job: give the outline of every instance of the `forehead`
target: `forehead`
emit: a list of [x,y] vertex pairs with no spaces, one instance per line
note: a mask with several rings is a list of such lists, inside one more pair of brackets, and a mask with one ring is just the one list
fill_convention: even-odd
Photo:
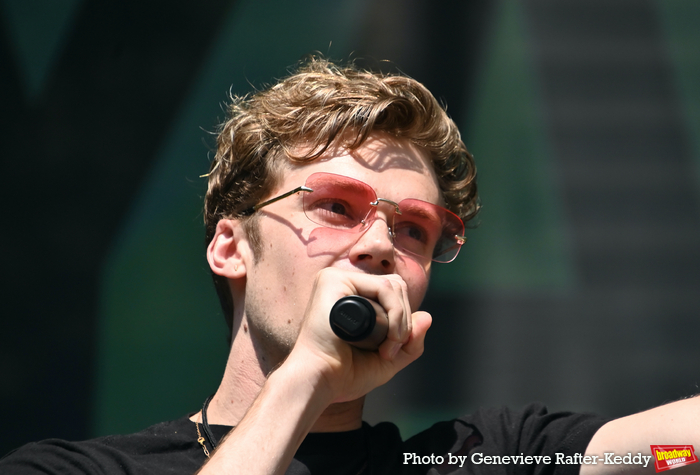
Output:
[[441,194],[432,163],[427,154],[413,145],[409,140],[376,134],[371,136],[361,146],[354,150],[338,147],[331,149],[314,161],[300,164],[292,163],[283,171],[280,187],[299,186],[310,174],[318,172],[328,172],[348,176],[366,182],[376,190],[378,196],[393,199],[399,201],[405,198],[415,198],[437,204],[442,204]]

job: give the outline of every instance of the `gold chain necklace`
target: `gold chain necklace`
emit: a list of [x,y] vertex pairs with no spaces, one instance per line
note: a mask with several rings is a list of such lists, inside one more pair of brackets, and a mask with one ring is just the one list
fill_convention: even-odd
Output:
[[[213,397],[213,395],[207,398],[204,403],[201,412],[202,421],[202,425],[204,432],[209,440],[210,445],[212,446],[212,449],[216,449],[217,443],[214,437],[208,424],[207,417],[207,409],[210,402]],[[200,431],[199,424],[196,420],[195,422],[194,420],[198,438],[197,437],[197,441],[201,446],[206,457],[208,458],[210,457],[210,453],[205,444],[206,440],[202,435]]]
[[203,451],[207,458],[209,458],[210,454],[205,444],[205,438],[201,435],[199,427],[199,423],[195,421],[195,424],[198,437],[197,441],[202,447]]
[[[197,441],[201,446],[204,453],[207,458],[210,458],[210,453],[205,444],[206,440],[202,435],[200,431],[199,424],[197,421],[194,421],[198,437]],[[205,402],[203,406],[202,412],[202,416],[203,426],[207,435],[212,433],[206,429],[208,429],[208,424],[206,421],[206,410],[210,401],[212,397],[210,396]],[[368,468],[370,454],[369,452],[369,448],[370,447],[366,446],[367,454],[364,462],[357,475],[365,474]],[[213,448],[216,448],[216,444],[214,440],[210,440]]]

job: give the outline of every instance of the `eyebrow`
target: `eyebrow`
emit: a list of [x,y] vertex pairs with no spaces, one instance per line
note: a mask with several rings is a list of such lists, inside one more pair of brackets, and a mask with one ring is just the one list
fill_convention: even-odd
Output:
[[[426,209],[419,206],[410,206],[402,207],[402,203],[408,199],[414,200],[421,201],[416,199],[411,198],[407,198],[399,202],[399,208],[402,212],[404,211],[410,213],[415,216],[416,215],[421,218],[431,221],[436,222],[441,222],[440,217],[435,213],[429,213]],[[437,206],[436,204],[432,206]]]

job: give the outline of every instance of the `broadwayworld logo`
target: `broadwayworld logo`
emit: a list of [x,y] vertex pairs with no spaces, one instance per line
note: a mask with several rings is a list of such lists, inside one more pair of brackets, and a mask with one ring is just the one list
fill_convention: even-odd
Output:
[[663,471],[699,462],[694,450],[693,445],[650,445],[655,462],[656,473]]

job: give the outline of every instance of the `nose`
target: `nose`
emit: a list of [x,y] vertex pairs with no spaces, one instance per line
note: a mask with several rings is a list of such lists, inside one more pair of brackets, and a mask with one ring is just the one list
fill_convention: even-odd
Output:
[[376,274],[393,273],[395,268],[395,250],[391,233],[390,220],[391,212],[387,215],[377,210],[371,217],[366,229],[355,243],[350,250],[350,260],[357,266],[368,272]]

